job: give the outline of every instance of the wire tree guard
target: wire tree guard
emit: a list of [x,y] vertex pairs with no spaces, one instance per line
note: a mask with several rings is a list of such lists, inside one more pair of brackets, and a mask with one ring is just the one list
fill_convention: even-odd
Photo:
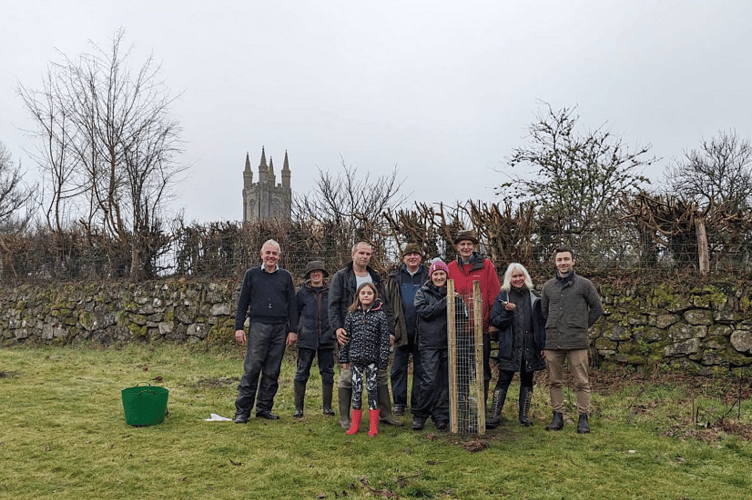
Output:
[[482,363],[483,353],[483,340],[482,301],[479,281],[473,282],[473,296],[455,295],[454,280],[447,280],[448,345],[450,412],[450,432],[465,435],[485,433],[485,412],[483,367]]

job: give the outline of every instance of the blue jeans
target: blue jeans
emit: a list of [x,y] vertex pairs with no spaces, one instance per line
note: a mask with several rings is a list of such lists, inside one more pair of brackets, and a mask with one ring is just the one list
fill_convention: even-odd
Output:
[[284,324],[274,324],[252,323],[249,329],[247,350],[244,365],[244,372],[238,387],[238,396],[235,402],[237,414],[249,415],[256,402],[256,413],[272,410],[274,398],[278,389],[278,379],[284,354],[288,327]]

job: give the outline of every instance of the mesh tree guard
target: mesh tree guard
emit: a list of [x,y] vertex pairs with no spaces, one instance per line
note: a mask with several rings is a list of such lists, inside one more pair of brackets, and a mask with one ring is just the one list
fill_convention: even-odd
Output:
[[450,412],[450,432],[466,435],[485,433],[485,410],[482,356],[483,344],[482,300],[479,281],[473,282],[473,296],[455,295],[454,280],[447,280],[448,345]]

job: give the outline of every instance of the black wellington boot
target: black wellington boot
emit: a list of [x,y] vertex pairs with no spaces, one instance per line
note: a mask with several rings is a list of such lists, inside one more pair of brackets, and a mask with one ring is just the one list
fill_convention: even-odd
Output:
[[322,387],[323,414],[327,416],[332,416],[336,414],[332,408],[333,384],[323,384]]
[[528,427],[532,426],[532,422],[529,418],[529,411],[531,403],[533,391],[533,387],[521,387],[519,397],[519,422],[523,425]]
[[502,418],[502,412],[507,393],[507,388],[497,388],[494,392],[489,417],[486,422],[486,428],[493,429],[500,425]]
[[298,381],[294,381],[294,399],[295,411],[293,415],[294,418],[303,418],[304,414],[304,403],[306,384]]

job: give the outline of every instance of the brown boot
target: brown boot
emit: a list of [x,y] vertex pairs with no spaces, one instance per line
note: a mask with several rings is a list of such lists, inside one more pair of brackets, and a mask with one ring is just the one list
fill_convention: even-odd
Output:
[[339,424],[343,429],[349,429],[350,425],[350,409],[352,394],[352,388],[338,388],[338,395],[339,411],[340,415]]
[[385,423],[395,426],[402,426],[405,424],[394,417],[391,410],[391,399],[389,393],[388,385],[378,385],[378,401],[380,413],[380,420]]

